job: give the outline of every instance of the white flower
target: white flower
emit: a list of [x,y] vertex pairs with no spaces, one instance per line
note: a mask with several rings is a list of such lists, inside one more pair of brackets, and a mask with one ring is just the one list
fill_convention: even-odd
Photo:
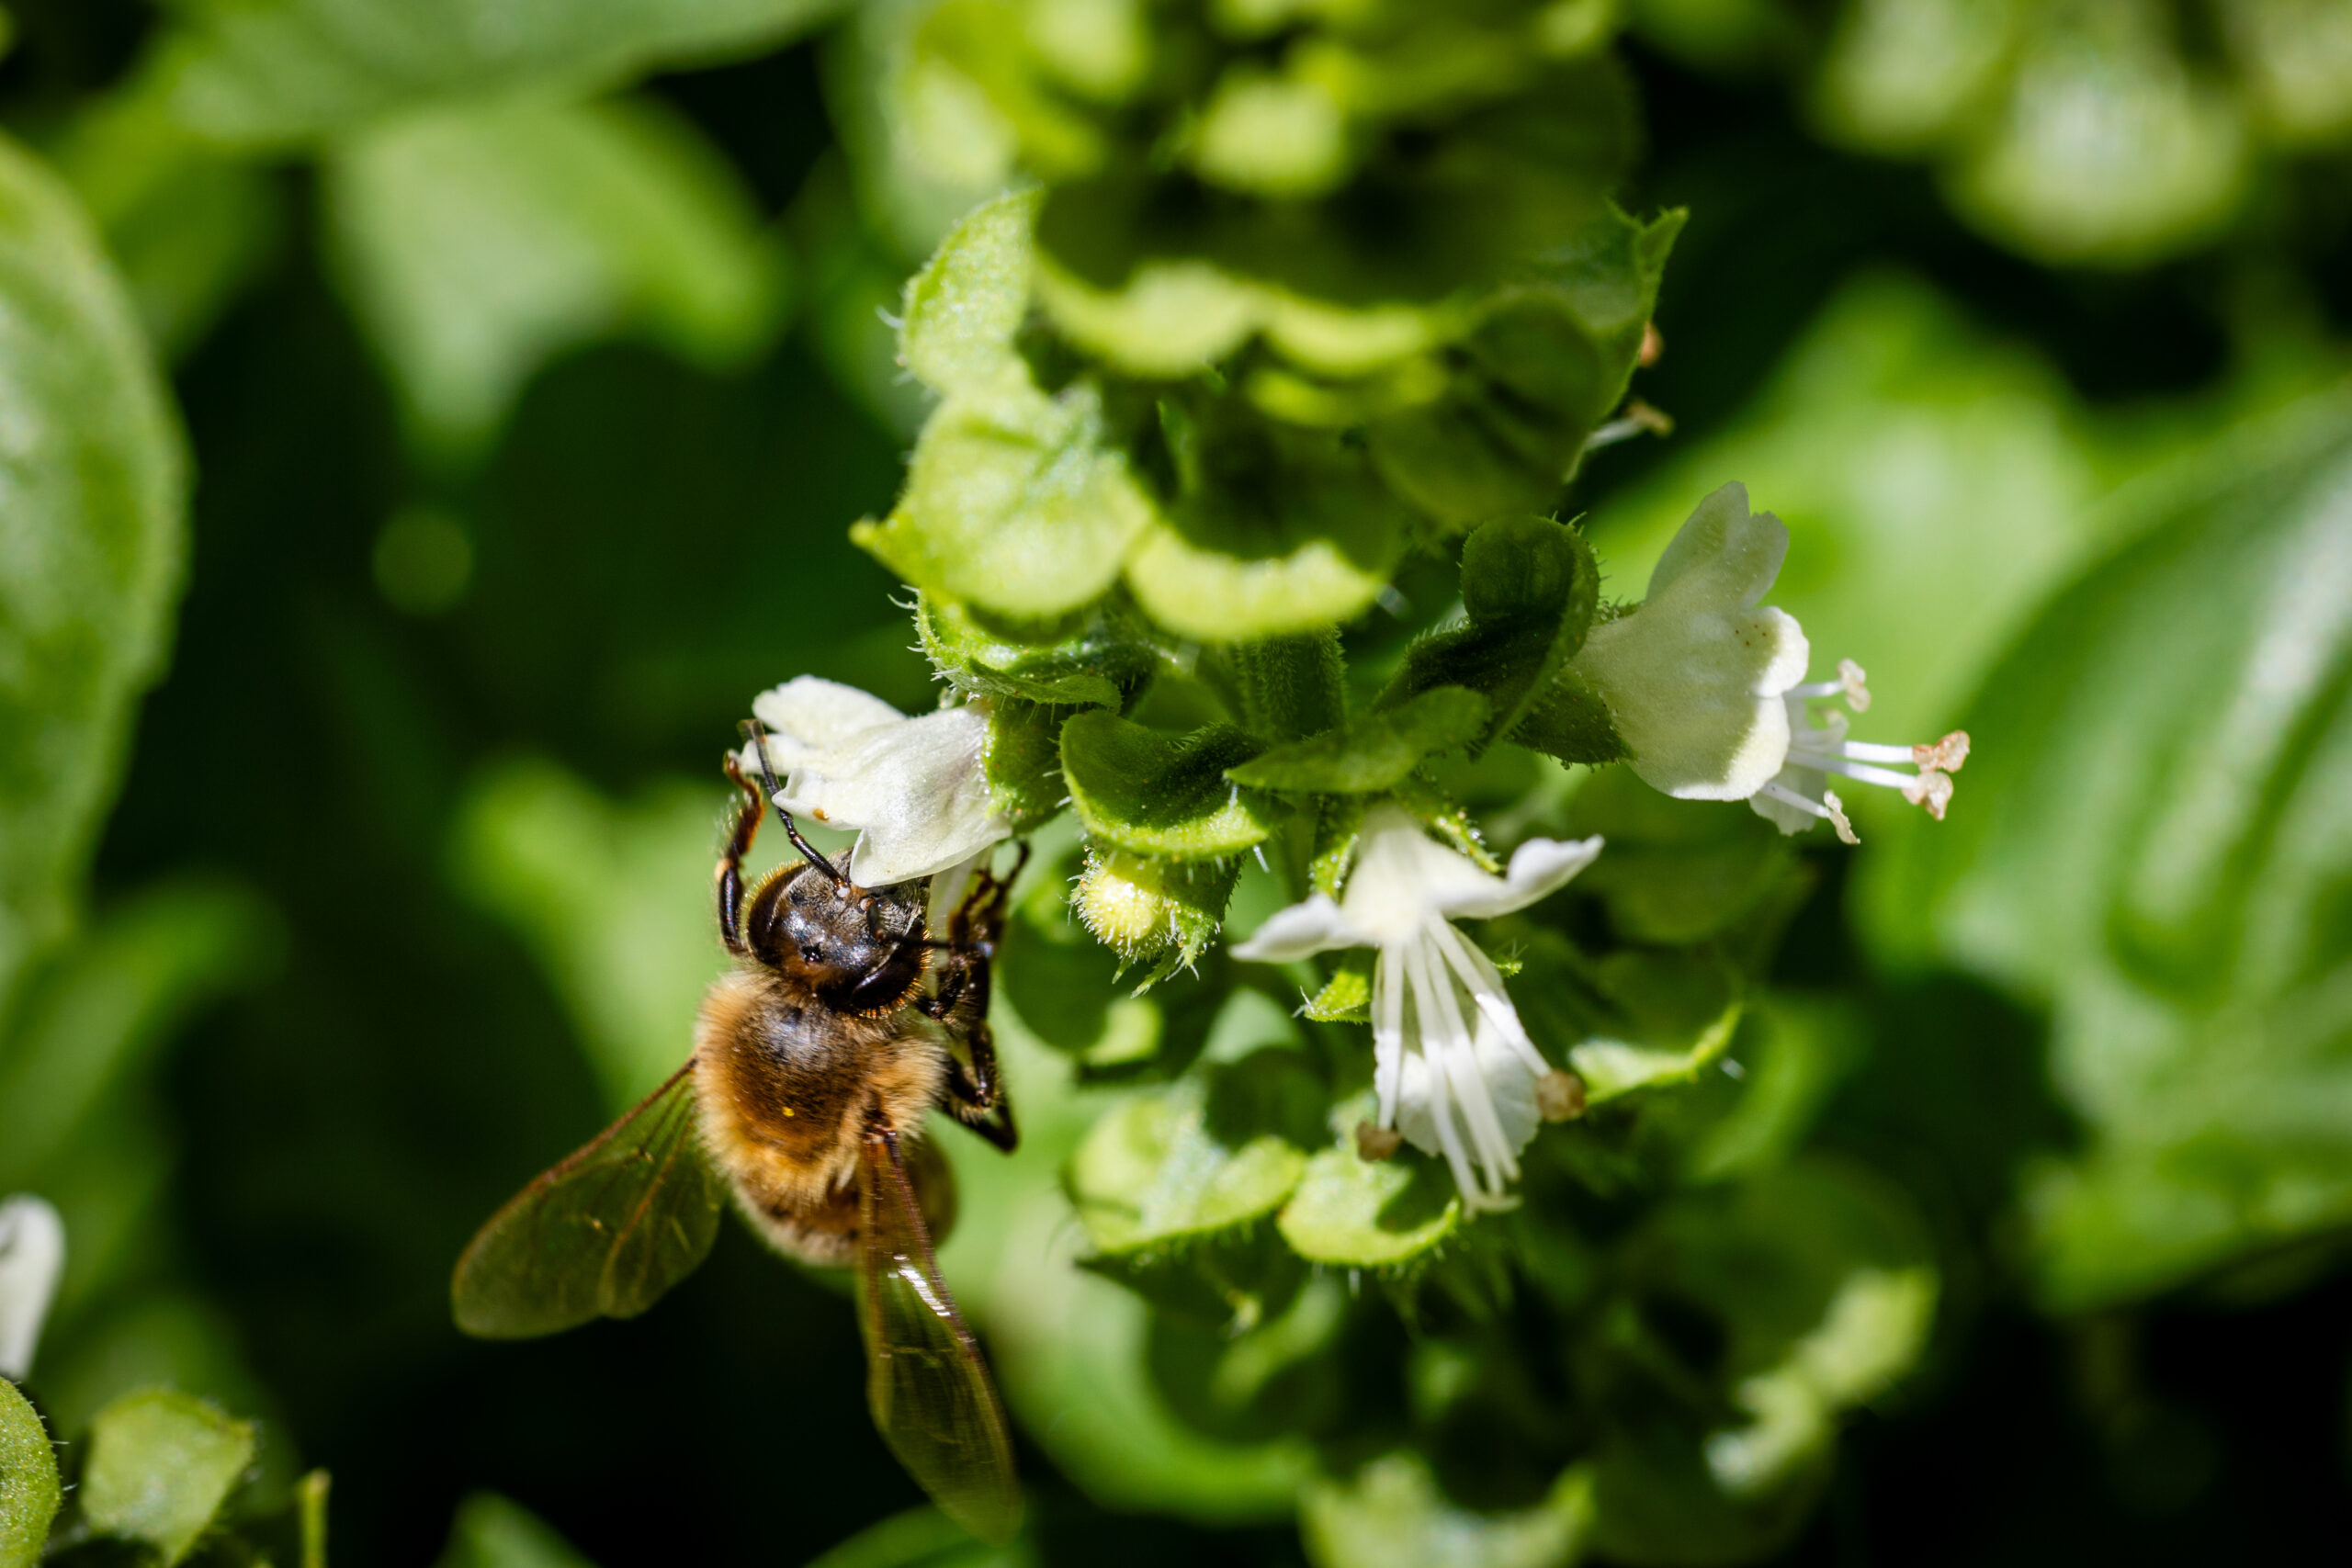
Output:
[[[785,810],[860,833],[846,870],[854,883],[882,887],[933,875],[969,863],[1010,835],[1010,825],[992,805],[982,766],[988,734],[986,707],[977,703],[909,717],[868,693],[837,682],[803,675],[757,696],[752,714],[766,728],[768,759],[783,782],[775,802]],[[741,762],[756,777],[755,748],[746,745]]]
[[1515,1201],[1505,1189],[1520,1174],[1516,1157],[1539,1123],[1538,1084],[1553,1070],[1532,1046],[1493,964],[1448,923],[1452,918],[1492,918],[1524,908],[1557,889],[1598,856],[1602,840],[1527,841],[1513,853],[1506,876],[1498,878],[1430,839],[1410,815],[1385,805],[1367,814],[1357,863],[1338,903],[1322,893],[1276,913],[1234,952],[1243,959],[1284,963],[1338,947],[1375,948],[1372,1006],[1379,1124],[1448,1161],[1468,1210],[1509,1209]]
[[[1871,704],[1863,670],[1851,660],[1840,660],[1838,679],[1792,687],[1784,698],[1791,739],[1782,768],[1749,799],[1752,808],[1791,834],[1809,829],[1816,820],[1829,820],[1842,842],[1860,842],[1828,779],[1833,775],[1899,790],[1905,799],[1941,821],[1954,787],[1949,775],[1963,766],[1971,744],[1965,731],[1953,731],[1933,744],[1891,745],[1847,740],[1846,716],[1831,709],[1817,726],[1810,714],[1812,702],[1842,696],[1853,713],[1865,712]],[[1897,771],[1906,763],[1917,772]]]
[[1572,666],[1600,692],[1632,753],[1631,769],[1654,788],[1680,798],[1731,800],[1750,798],[1781,770],[1790,745],[1790,728],[1783,697],[1804,678],[1811,649],[1795,618],[1758,603],[1772,585],[1788,547],[1788,529],[1771,513],[1750,513],[1745,486],[1731,482],[1705,498],[1679,530],[1653,571],[1646,600],[1636,609],[1594,626]]
[[40,1197],[19,1193],[0,1203],[0,1376],[20,1382],[28,1371],[63,1267],[65,1240],[62,1224],[54,1207]]
[[1678,533],[1653,572],[1647,599],[1636,609],[1594,627],[1572,666],[1600,692],[1630,750],[1634,774],[1656,788],[1680,798],[1740,800],[1792,834],[1827,819],[1847,843],[1858,842],[1830,776],[1895,788],[1940,820],[1969,745],[1965,732],[1953,732],[1932,745],[1897,746],[1849,741],[1842,714],[1814,723],[1811,703],[1841,695],[1857,715],[1870,706],[1862,670],[1850,660],[1840,661],[1838,679],[1804,684],[1810,645],[1794,617],[1758,603],[1772,586],[1788,547],[1788,529],[1770,513],[1751,513],[1745,487],[1732,482],[1705,498]]

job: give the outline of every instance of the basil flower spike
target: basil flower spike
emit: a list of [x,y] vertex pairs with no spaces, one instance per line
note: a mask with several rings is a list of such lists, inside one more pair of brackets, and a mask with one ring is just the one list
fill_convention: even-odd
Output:
[[1544,1088],[1557,1074],[1529,1039],[1493,963],[1451,925],[1453,919],[1487,919],[1521,909],[1556,890],[1597,857],[1603,841],[1532,840],[1521,845],[1499,879],[1428,836],[1415,818],[1392,805],[1367,813],[1356,863],[1338,901],[1320,892],[1273,915],[1233,952],[1247,961],[1288,962],[1338,948],[1368,947],[1376,951],[1371,995],[1379,1125],[1448,1162],[1467,1211],[1498,1211],[1515,1206],[1507,1186],[1519,1176],[1518,1156],[1558,1098]]
[[[884,886],[954,872],[953,880],[1010,833],[1010,824],[993,805],[982,769],[989,728],[984,703],[973,703],[909,717],[868,693],[831,681],[803,675],[758,695],[752,714],[766,728],[768,761],[782,781],[775,802],[784,809],[824,824],[859,831],[846,870],[852,880],[865,886]],[[758,760],[748,744],[741,760],[747,773],[755,773]]]

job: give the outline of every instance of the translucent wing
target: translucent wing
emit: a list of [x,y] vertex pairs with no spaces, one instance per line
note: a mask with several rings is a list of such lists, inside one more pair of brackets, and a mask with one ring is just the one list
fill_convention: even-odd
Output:
[[865,1140],[861,1167],[861,1320],[869,1362],[869,1402],[876,1426],[893,1451],[943,1510],[986,1540],[1009,1541],[1019,1523],[1021,1502],[1004,1415],[985,1364],[936,1268],[926,1225],[893,1134],[877,1129]]
[[670,1079],[587,1145],[534,1180],[487,1221],[458,1260],[451,1289],[456,1323],[465,1332],[481,1337],[518,1338],[554,1333],[601,1316],[638,1316],[702,1261],[716,1237],[724,1188],[697,1145],[691,1060]]

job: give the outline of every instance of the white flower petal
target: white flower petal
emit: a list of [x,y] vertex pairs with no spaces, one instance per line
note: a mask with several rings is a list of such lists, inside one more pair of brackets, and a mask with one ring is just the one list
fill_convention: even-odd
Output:
[[812,676],[801,676],[761,694],[752,700],[752,714],[791,753],[825,750],[877,727],[904,721],[905,716],[886,702],[853,686]]
[[1652,578],[1650,596],[1640,608],[1594,627],[1572,666],[1600,691],[1634,757],[1630,766],[1644,782],[1679,798],[1747,799],[1781,769],[1791,742],[1783,694],[1803,681],[1811,650],[1800,625],[1781,610],[1756,607],[1775,577],[1787,546],[1787,529],[1769,513],[1748,513],[1744,488],[1730,484],[1704,500],[1675,538]]
[[1292,962],[1333,949],[1377,945],[1377,939],[1351,923],[1337,903],[1319,891],[1302,903],[1285,908],[1270,916],[1248,940],[1233,945],[1233,955],[1245,961],[1272,963]]
[[[982,767],[989,729],[986,707],[977,703],[908,718],[867,694],[833,682],[804,676],[763,694],[754,704],[755,716],[770,726],[768,757],[782,776],[776,802],[783,809],[831,826],[860,830],[846,871],[863,886],[885,886],[932,875],[959,864],[1009,836],[1010,825],[994,808]],[[752,748],[744,748],[747,770],[757,762]]]
[[63,1267],[65,1245],[63,1226],[56,1209],[40,1197],[21,1193],[0,1203],[0,1376],[20,1382],[28,1374]]
[[1383,804],[1368,812],[1362,829],[1356,863],[1344,891],[1342,907],[1349,920],[1381,943],[1399,943],[1416,939],[1426,918],[1462,902],[1494,897],[1505,885],[1461,854],[1432,840],[1417,819],[1397,807]]
[[1770,513],[1751,513],[1745,484],[1736,481],[1724,485],[1702,500],[1671,541],[1654,570],[1646,595],[1652,600],[1689,580],[1691,586],[1703,581],[1706,595],[1747,608],[1757,606],[1776,580],[1789,545],[1787,527]]
[[1484,878],[1491,890],[1476,897],[1456,897],[1444,904],[1441,912],[1459,918],[1491,919],[1526,908],[1555,892],[1593,862],[1603,847],[1603,839],[1596,836],[1578,840],[1528,840],[1514,852],[1503,879]]

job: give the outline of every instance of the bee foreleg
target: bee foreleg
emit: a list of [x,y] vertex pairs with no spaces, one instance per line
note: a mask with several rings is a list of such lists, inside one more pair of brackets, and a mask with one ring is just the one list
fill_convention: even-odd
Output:
[[745,777],[732,753],[723,765],[727,776],[743,794],[716,870],[718,888],[718,915],[722,942],[730,953],[740,957],[749,955],[741,928],[741,863],[752,848],[766,806],[759,786]]

